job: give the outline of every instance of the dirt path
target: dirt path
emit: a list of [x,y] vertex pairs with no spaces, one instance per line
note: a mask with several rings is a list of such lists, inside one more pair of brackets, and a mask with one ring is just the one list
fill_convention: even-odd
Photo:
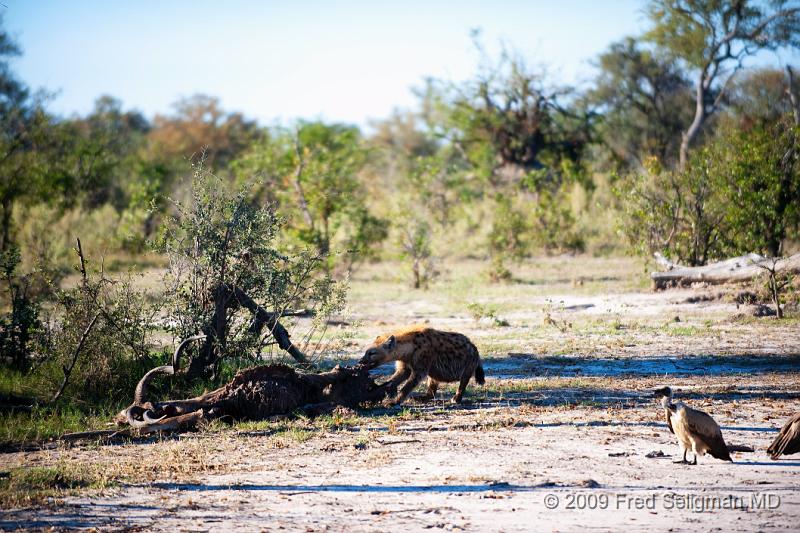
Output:
[[733,465],[705,456],[697,467],[671,464],[679,450],[648,395],[660,377],[597,378],[578,388],[554,387],[452,407],[445,400],[411,409],[407,420],[391,423],[381,416],[358,426],[318,433],[303,442],[286,443],[267,433],[201,433],[167,441],[90,449],[62,450],[58,459],[49,451],[49,460],[196,460],[206,465],[194,473],[165,475],[152,484],[126,486],[99,496],[68,498],[63,504],[5,513],[0,519],[2,529],[96,527],[103,529],[138,528],[163,531],[239,530],[350,531],[422,530],[428,528],[498,531],[561,530],[629,528],[682,531],[719,528],[724,531],[791,530],[800,518],[800,459],[770,460],[764,452],[781,421],[790,414],[800,397],[797,374],[762,374],[755,384],[746,385],[736,376],[678,377],[685,399],[715,415],[729,444],[752,446],[756,453],[735,453]]
[[[206,531],[236,530],[341,531],[418,531],[430,529],[477,531],[585,530],[718,531],[795,530],[800,522],[800,455],[772,462],[764,451],[783,422],[800,408],[800,329],[796,320],[779,323],[743,318],[738,304],[717,295],[688,304],[698,291],[641,292],[624,284],[634,266],[615,260],[591,260],[574,273],[572,264],[547,259],[511,286],[472,286],[475,265],[467,265],[462,277],[427,293],[410,292],[380,269],[355,282],[351,327],[333,331],[330,357],[352,362],[375,335],[412,321],[464,332],[476,341],[485,359],[487,386],[468,389],[468,402],[456,408],[447,403],[451,390],[434,403],[360,414],[355,420],[320,427],[303,420],[254,428],[237,426],[141,443],[98,447],[90,446],[0,455],[0,469],[60,463],[98,464],[130,474],[135,481],[104,492],[73,497],[35,508],[0,512],[0,530],[94,528],[103,530]],[[650,394],[665,383],[673,386],[684,401],[715,416],[728,443],[753,447],[754,453],[735,453],[732,465],[706,456],[695,466],[674,465],[678,448]],[[471,317],[463,310],[469,301],[481,301],[510,324],[500,327],[491,318]]]

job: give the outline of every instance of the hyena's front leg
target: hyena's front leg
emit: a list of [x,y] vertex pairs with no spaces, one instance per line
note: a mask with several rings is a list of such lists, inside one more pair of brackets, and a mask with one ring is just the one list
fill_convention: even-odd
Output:
[[396,388],[399,384],[407,380],[410,375],[412,371],[410,367],[404,364],[400,363],[396,365],[396,369],[393,375],[386,381],[386,385],[390,387]]
[[420,382],[424,375],[419,373],[412,370],[409,378],[403,386],[398,393],[397,397],[394,399],[393,403],[397,405],[402,403]]

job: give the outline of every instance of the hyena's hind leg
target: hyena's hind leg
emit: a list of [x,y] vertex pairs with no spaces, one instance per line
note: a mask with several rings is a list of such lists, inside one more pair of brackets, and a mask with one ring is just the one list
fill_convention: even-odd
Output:
[[468,384],[471,378],[474,371],[463,374],[461,378],[456,392],[452,400],[453,403],[461,403],[463,395]]
[[428,375],[427,386],[427,390],[424,396],[419,399],[424,400],[431,400],[435,398],[438,388],[439,383],[434,379]]

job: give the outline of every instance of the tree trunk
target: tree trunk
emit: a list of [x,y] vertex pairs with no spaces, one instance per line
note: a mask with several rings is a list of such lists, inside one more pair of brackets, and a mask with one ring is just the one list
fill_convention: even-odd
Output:
[[702,77],[698,82],[695,98],[696,98],[696,109],[694,118],[688,129],[682,134],[682,138],[679,155],[679,170],[686,170],[688,163],[690,147],[700,132],[703,125],[708,116],[705,105],[706,92],[703,88]]
[[415,258],[413,262],[412,267],[414,282],[414,286],[413,284],[414,289],[419,289],[421,286],[421,279],[420,270],[419,259]]
[[291,343],[289,333],[279,321],[280,314],[267,311],[260,306],[248,295],[237,287],[222,283],[215,287],[213,291],[215,306],[215,312],[209,326],[205,328],[203,332],[206,336],[205,344],[200,348],[200,354],[191,360],[187,373],[189,377],[197,377],[204,374],[210,366],[217,366],[224,352],[220,353],[220,347],[225,345],[226,340],[228,311],[243,307],[251,312],[254,317],[249,329],[251,334],[258,336],[266,325],[280,348],[284,350],[298,362],[308,364],[308,360],[304,353]]
[[786,68],[788,76],[788,86],[787,91],[792,107],[795,125],[800,126],[800,96],[798,96],[798,89],[796,85],[796,82],[792,68],[788,64]]
[[0,220],[0,224],[2,224],[0,240],[0,252],[6,252],[10,246],[11,220],[13,203],[8,199],[3,199],[2,204],[2,217]]
[[783,319],[783,311],[781,307],[780,296],[780,289],[778,281],[775,275],[771,273],[770,280],[770,290],[771,288],[773,302],[775,306],[776,312],[776,319]]

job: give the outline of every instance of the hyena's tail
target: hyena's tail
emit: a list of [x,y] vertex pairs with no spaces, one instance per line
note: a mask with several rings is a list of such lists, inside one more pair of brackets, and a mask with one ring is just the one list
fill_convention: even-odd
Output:
[[485,376],[484,371],[481,364],[479,363],[475,370],[474,377],[477,384],[482,385],[485,383]]

